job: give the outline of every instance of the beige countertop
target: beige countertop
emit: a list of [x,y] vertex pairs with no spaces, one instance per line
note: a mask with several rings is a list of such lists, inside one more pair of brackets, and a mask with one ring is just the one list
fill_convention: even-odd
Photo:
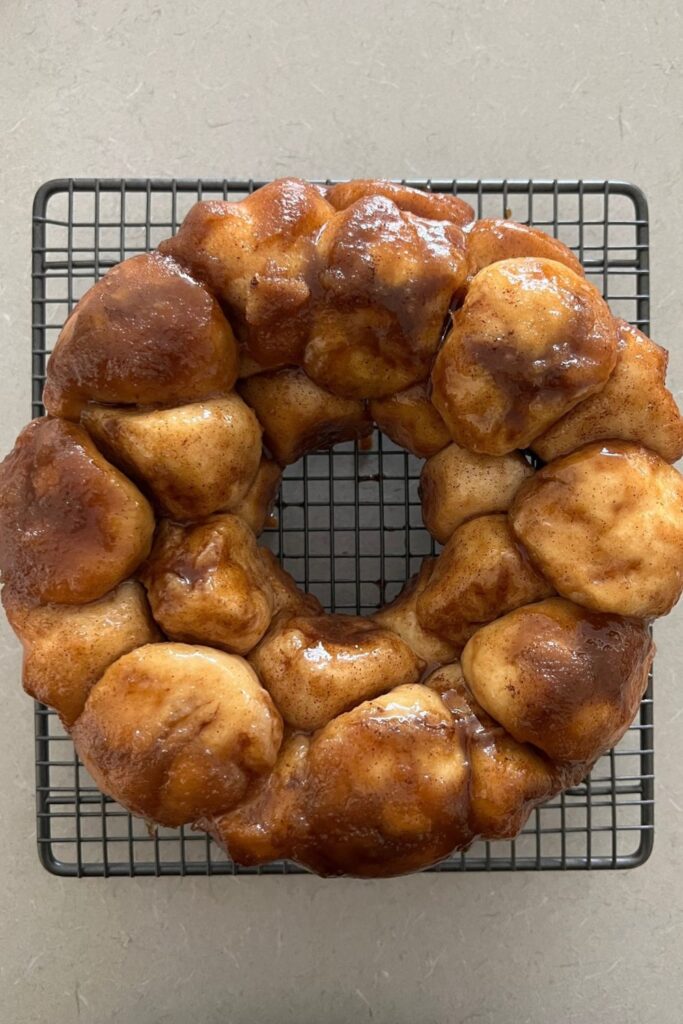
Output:
[[[597,0],[476,3],[245,0],[161,3],[156,0],[4,0],[0,5],[0,394],[0,448],[4,454],[29,414],[30,216],[33,193],[42,180],[65,176],[308,176],[609,177],[630,179],[644,188],[651,203],[653,335],[671,349],[671,379],[680,399],[683,388],[683,259],[679,220],[683,141],[683,26],[680,6],[670,0]],[[301,878],[62,880],[45,873],[35,851],[32,708],[19,689],[19,647],[2,620],[0,654],[5,700],[0,728],[0,872],[0,1019],[7,1024],[134,1021],[138,1024],[353,1021],[491,1024],[680,1024],[683,947],[683,782],[680,765],[683,701],[680,610],[656,627],[656,842],[650,862],[632,872],[423,876],[374,884]]]

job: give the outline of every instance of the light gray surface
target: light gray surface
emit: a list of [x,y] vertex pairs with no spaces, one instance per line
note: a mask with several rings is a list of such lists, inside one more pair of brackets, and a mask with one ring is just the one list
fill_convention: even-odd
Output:
[[[72,175],[369,175],[622,177],[639,183],[648,193],[652,214],[653,318],[655,337],[671,348],[671,378],[680,398],[682,383],[680,214],[683,153],[683,34],[676,2],[398,2],[161,2],[0,0],[0,328],[0,450],[6,451],[29,414],[30,206],[35,187],[49,177]],[[307,878],[61,881],[44,873],[34,849],[32,714],[20,690],[18,646],[2,622],[0,666],[5,692],[0,733],[0,1018],[4,1022],[267,1022],[345,1021],[554,1024],[679,1024],[683,941],[683,785],[680,768],[683,698],[679,612],[657,626],[657,826],[655,852],[646,867],[627,873],[420,877],[381,883],[325,882]]]

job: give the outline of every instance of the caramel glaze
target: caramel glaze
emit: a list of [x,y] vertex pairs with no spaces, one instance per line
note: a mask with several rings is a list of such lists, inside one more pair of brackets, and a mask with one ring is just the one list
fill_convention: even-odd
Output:
[[253,797],[234,812],[202,823],[241,863],[256,863],[284,854],[323,875],[351,874],[360,877],[390,876],[417,870],[437,861],[472,838],[467,825],[467,761],[456,722],[438,695],[420,684],[399,687],[334,719],[309,739],[295,736],[285,745],[275,772],[255,789]]
[[620,616],[591,612],[561,598],[550,598],[535,604],[524,606],[483,627],[469,640],[462,657],[464,676],[477,701],[519,742],[531,743],[556,761],[581,764],[590,763],[620,739],[633,719],[646,686],[654,649],[646,622]]
[[465,243],[461,229],[447,221],[426,220],[401,211],[391,200],[379,195],[361,199],[333,216],[320,233],[317,244],[317,265],[311,280],[313,306],[311,336],[305,352],[304,367],[310,378],[335,393],[357,398],[380,397],[427,378],[452,298],[466,278]]
[[212,517],[205,522],[185,527],[164,521],[160,524],[152,551],[140,574],[147,590],[154,615],[168,637],[178,640],[210,644],[231,653],[245,654],[257,644],[269,627],[274,610],[274,599],[271,585],[252,532],[236,515],[225,514]]
[[422,685],[403,685],[336,718],[311,736],[296,732],[285,741],[273,773],[258,780],[247,797],[234,811],[200,822],[237,862],[251,866],[285,856],[325,876],[387,877],[425,868],[456,851],[466,849],[477,836],[489,839],[513,837],[520,830],[532,809],[566,786],[579,782],[587,765],[558,765],[529,745],[518,743],[487,715],[468,690],[458,663],[438,668]]
[[206,284],[225,306],[251,357],[264,368],[300,363],[308,339],[310,319],[310,268],[315,256],[315,240],[318,232],[334,212],[324,196],[324,189],[294,177],[267,184],[240,202],[202,201],[191,208],[176,236],[161,243],[160,251],[176,258]]
[[384,692],[399,684],[417,682],[424,663],[398,635],[361,616],[329,615],[288,617],[278,621],[248,658],[277,705],[283,717],[292,727],[309,731],[319,727],[360,701]]
[[582,400],[603,388],[616,363],[617,333],[610,311],[594,286],[558,262],[545,259],[521,258],[497,262],[481,271],[473,281],[461,309],[454,315],[453,328],[436,360],[432,374],[433,400],[456,442],[472,450],[495,455],[530,446],[534,438]]
[[372,423],[364,402],[335,395],[312,382],[302,370],[295,368],[287,368],[276,371],[254,375],[242,381],[238,391],[254,411],[264,430],[264,442],[279,465],[287,465],[295,462],[308,452],[331,447],[340,442],[359,439],[372,432]]
[[93,401],[110,404],[161,403],[178,404],[230,391],[237,377],[238,352],[232,331],[217,302],[207,290],[171,259],[156,253],[146,253],[124,261],[111,270],[81,298],[62,330],[48,364],[43,400],[49,413],[76,420],[85,402]]
[[327,200],[338,210],[343,210],[365,197],[382,196],[392,201],[401,210],[429,220],[443,220],[464,228],[474,220],[474,211],[470,205],[460,198],[450,194],[429,192],[384,180],[358,179],[331,186],[327,191]]
[[155,522],[148,502],[131,482],[101,456],[82,427],[62,420],[43,418],[32,421],[20,434],[14,448],[0,466],[0,571],[4,580],[21,599],[77,605],[98,599],[135,571],[149,551]]
[[623,320],[619,320],[617,361],[613,372],[602,390],[581,402],[533,442],[533,450],[546,462],[569,453],[584,444],[599,440],[620,440],[636,442],[657,453],[668,462],[674,463],[683,456],[683,419],[673,396],[666,386],[668,353],[639,330]]
[[[337,211],[327,200],[322,189],[296,179],[282,179],[259,190],[239,203],[203,202],[192,208],[176,236],[159,247],[187,267],[223,301],[251,360],[264,369],[303,365],[311,378],[334,393],[357,399],[390,393],[427,377],[452,297],[464,283],[467,274],[461,204],[452,197],[422,197],[381,184],[377,193],[366,193],[365,185],[353,205]],[[420,208],[425,217],[407,210]]]

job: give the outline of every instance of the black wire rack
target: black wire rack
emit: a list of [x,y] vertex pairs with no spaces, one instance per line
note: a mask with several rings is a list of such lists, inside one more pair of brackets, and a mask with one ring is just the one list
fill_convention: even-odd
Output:
[[[329,611],[367,614],[395,596],[405,581],[436,548],[422,525],[418,488],[421,462],[376,432],[369,448],[345,443],[328,452],[311,454],[286,471],[278,501],[277,525],[262,536],[299,584],[316,594]],[[76,301],[107,269],[126,257],[154,248],[162,239],[175,232],[189,206],[198,198],[239,198],[263,183],[252,181],[66,179],[46,182],[36,194],[33,213],[32,415],[43,414],[42,393],[47,358],[63,322]],[[234,865],[206,835],[188,829],[148,831],[146,825],[99,792],[79,761],[55,714],[43,705],[35,705],[37,816],[37,843],[42,864],[51,872],[63,876],[242,874],[289,874],[302,870],[283,860],[250,870]],[[583,783],[534,811],[522,834],[513,842],[477,843],[467,852],[450,858],[431,870],[452,871],[626,868],[645,862],[653,843],[653,766],[652,679],[637,719],[617,748],[603,757]],[[406,182],[417,187],[462,195],[474,205],[478,216],[510,217],[545,229],[570,245],[616,314],[649,331],[648,218],[646,199],[638,188],[619,181],[533,180],[422,180]]]

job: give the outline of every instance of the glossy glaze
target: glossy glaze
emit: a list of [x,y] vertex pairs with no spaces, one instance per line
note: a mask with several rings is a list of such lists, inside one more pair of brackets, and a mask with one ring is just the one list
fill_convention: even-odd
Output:
[[683,456],[683,419],[673,396],[665,385],[668,353],[636,328],[621,319],[618,325],[617,363],[603,390],[583,401],[533,442],[533,449],[547,462],[574,450],[584,444],[595,441],[616,439],[639,443],[657,453],[668,462],[675,462]]
[[589,445],[549,464],[519,490],[510,511],[511,526],[530,556],[559,593],[587,607],[641,617],[653,617],[668,612],[683,591],[683,477],[657,455],[637,445],[616,441]]
[[589,611],[561,598],[552,598],[514,611],[477,631],[465,647],[462,658],[465,680],[481,706],[519,742],[531,743],[553,759],[564,762],[589,763],[619,740],[633,720],[645,688],[654,650],[646,623],[639,620]]
[[428,192],[385,180],[369,179],[358,179],[331,186],[327,191],[327,200],[338,210],[346,209],[360,199],[375,196],[382,196],[389,199],[401,210],[427,219],[448,221],[461,227],[470,224],[474,219],[474,211],[468,203],[459,197],[443,193]]
[[98,599],[133,572],[149,551],[155,521],[149,503],[130,481],[102,457],[83,428],[62,420],[43,418],[32,421],[20,434],[14,448],[0,466],[0,570],[3,582],[20,597],[41,602],[79,604]]
[[276,624],[250,656],[250,661],[288,724],[295,728],[309,731],[319,728],[335,716],[363,700],[402,684],[418,681],[423,663],[399,636],[367,619],[349,615],[299,616]]
[[529,446],[535,438],[578,403],[603,388],[616,363],[616,327],[607,305],[593,285],[560,263],[545,259],[521,258],[497,262],[483,269],[471,283],[462,308],[454,315],[453,328],[437,358],[432,372],[433,400],[456,442],[474,451],[498,455]]
[[316,254],[315,243],[318,232],[334,213],[320,188],[296,178],[286,178],[269,184],[239,202],[204,201],[196,204],[187,215],[177,235],[161,244],[160,250],[172,255],[196,274],[223,302],[250,356],[266,369],[301,362],[310,331],[310,277]]
[[317,243],[318,269],[312,281],[313,309],[310,339],[305,351],[304,368],[313,380],[337,394],[359,398],[382,397],[427,378],[453,295],[463,285],[466,275],[464,233],[448,221],[428,220],[400,210],[391,200],[379,195],[361,199],[331,218],[320,233]]
[[236,515],[219,515],[201,524],[183,527],[165,520],[160,524],[151,554],[141,573],[154,615],[166,634],[172,639],[209,644],[232,653],[246,654],[257,644],[267,630],[274,612],[274,597],[254,536],[247,526]]
[[309,452],[330,447],[344,441],[359,439],[372,431],[372,423],[364,402],[335,395],[316,384],[299,368],[288,368],[251,376],[240,384],[240,394],[254,411],[264,430],[264,441],[273,458],[282,466],[293,463]]
[[187,402],[230,391],[237,377],[238,354],[232,331],[219,306],[206,289],[169,258],[152,253],[135,256],[110,270],[78,303],[61,332],[48,364],[43,400],[48,413],[77,420],[83,405],[90,401],[114,404]]
[[571,769],[553,762],[530,744],[519,743],[482,708],[467,687],[460,664],[456,662],[438,669],[424,681],[426,685],[438,693],[456,721],[467,750],[469,765],[469,802],[468,827],[471,834],[487,840],[514,838],[523,827],[534,807],[549,799],[562,788],[578,782],[587,769],[583,764]]
[[177,826],[233,806],[244,796],[251,781],[274,766],[282,737],[282,720],[248,664],[243,659],[204,647],[165,643],[143,646],[114,662],[91,691],[84,710],[71,731],[78,753],[98,786],[135,813],[168,826]]

